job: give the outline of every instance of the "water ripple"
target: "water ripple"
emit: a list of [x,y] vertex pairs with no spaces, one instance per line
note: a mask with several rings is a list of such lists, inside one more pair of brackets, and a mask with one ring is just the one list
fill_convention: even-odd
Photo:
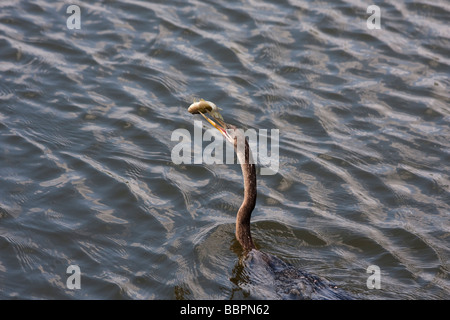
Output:
[[[202,299],[245,299],[257,296],[258,289],[249,285],[249,275],[260,276],[239,262],[242,251],[234,236],[235,215],[242,200],[242,176],[238,165],[173,164],[171,133],[179,127],[194,132],[194,118],[185,109],[194,99],[203,98],[216,102],[226,120],[244,128],[280,130],[280,170],[273,176],[258,175],[258,202],[252,219],[256,246],[312,273],[327,277],[363,299],[446,299],[449,295],[448,213],[450,209],[449,169],[450,73],[448,18],[450,7],[445,1],[394,3],[381,2],[381,30],[367,30],[366,3],[350,0],[315,3],[304,1],[181,2],[109,1],[81,4],[82,29],[73,31],[66,28],[67,4],[20,0],[0,5],[0,145],[0,191],[3,197],[0,203],[0,297],[9,298]],[[70,264],[80,265],[84,278],[81,291],[66,288],[64,273]],[[376,264],[383,270],[382,290],[366,289],[367,266]]]

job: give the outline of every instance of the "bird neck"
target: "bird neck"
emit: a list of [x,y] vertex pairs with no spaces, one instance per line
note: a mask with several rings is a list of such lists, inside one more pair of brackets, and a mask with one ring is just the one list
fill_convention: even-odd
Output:
[[[256,172],[255,165],[252,160],[251,152],[247,142],[244,138],[244,148],[236,148],[237,156],[240,162],[243,175],[244,185],[244,199],[238,211],[236,221],[236,236],[238,240],[243,247],[245,251],[249,251],[255,248],[251,235],[250,226],[251,215],[256,203],[257,188],[256,183]],[[238,150],[243,149],[245,150]]]

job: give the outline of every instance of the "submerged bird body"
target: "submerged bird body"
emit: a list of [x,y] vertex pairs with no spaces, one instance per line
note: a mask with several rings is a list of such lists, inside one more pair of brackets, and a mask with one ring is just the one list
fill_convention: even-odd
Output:
[[222,116],[218,117],[214,114],[218,113],[218,109],[214,104],[211,108],[215,113],[210,115],[221,125],[218,125],[203,114],[209,112],[208,102],[202,100],[201,103],[191,105],[188,111],[194,114],[199,113],[217,129],[221,132],[226,139],[233,145],[242,170],[244,186],[244,199],[237,213],[236,220],[236,238],[244,249],[245,257],[244,262],[250,269],[255,271],[255,283],[259,283],[262,286],[269,286],[268,291],[273,291],[274,296],[268,296],[272,298],[276,297],[284,299],[352,299],[352,297],[339,289],[328,281],[302,271],[272,255],[257,250],[252,238],[250,228],[251,215],[256,203],[257,191],[256,174],[256,170],[249,145],[245,138],[242,130],[237,130],[234,126],[224,123]]
[[252,283],[251,286],[255,291],[261,294],[255,298],[263,298],[290,300],[351,300],[354,298],[339,288],[335,285],[327,280],[299,269],[287,263],[275,256],[255,249],[253,249],[245,255],[244,263],[247,267],[249,278]]

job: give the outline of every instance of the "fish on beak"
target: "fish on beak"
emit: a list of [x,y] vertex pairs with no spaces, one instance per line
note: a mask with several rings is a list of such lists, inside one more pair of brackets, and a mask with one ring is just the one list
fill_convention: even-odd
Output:
[[[227,129],[230,127],[224,121],[222,116],[219,111],[220,109],[212,102],[201,99],[200,101],[194,103],[189,106],[188,111],[192,114],[200,114],[215,128],[229,141],[233,143],[232,137],[228,134]],[[215,121],[214,121],[204,114],[211,116]]]

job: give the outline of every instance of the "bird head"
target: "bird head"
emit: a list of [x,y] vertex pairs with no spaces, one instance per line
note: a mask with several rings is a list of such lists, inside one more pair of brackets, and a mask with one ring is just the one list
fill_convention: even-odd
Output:
[[235,127],[224,122],[223,118],[219,111],[220,109],[212,102],[201,99],[200,101],[194,103],[189,106],[188,111],[192,114],[200,114],[215,128],[230,142],[234,145],[235,144],[234,133],[231,134],[227,131],[230,129],[235,129]]

